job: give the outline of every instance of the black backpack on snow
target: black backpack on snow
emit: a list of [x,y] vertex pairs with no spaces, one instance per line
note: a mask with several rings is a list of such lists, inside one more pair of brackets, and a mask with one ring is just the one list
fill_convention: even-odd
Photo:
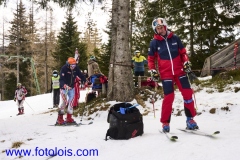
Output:
[[109,129],[107,131],[105,139],[106,141],[108,136],[112,139],[126,139],[126,140],[143,134],[144,133],[143,128],[143,120],[142,115],[136,107],[138,104],[137,105],[133,105],[129,103],[118,103],[111,107],[108,114],[107,122],[110,123]]

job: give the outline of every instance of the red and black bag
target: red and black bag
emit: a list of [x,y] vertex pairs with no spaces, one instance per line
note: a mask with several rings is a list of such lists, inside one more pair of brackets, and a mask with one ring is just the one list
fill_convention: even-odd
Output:
[[126,140],[143,134],[144,133],[143,128],[143,121],[142,114],[140,113],[138,108],[136,108],[136,105],[133,105],[129,103],[118,103],[111,107],[108,114],[107,122],[110,123],[109,129],[107,131],[106,135],[105,140],[109,140],[107,139],[108,135],[111,139],[124,139]]

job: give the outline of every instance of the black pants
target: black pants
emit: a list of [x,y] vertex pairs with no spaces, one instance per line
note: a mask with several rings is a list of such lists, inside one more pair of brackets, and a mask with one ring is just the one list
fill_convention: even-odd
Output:
[[53,104],[55,105],[59,105],[60,99],[60,89],[53,89]]
[[[135,71],[134,76],[135,74],[135,78],[137,78],[139,76],[144,76],[144,71]],[[135,83],[135,87],[138,86],[138,83],[136,79]]]
[[144,76],[144,71],[135,71],[135,76]]

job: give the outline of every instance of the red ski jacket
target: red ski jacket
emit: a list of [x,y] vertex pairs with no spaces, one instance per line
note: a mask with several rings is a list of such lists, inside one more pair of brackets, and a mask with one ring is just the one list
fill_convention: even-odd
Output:
[[158,65],[158,69],[162,80],[170,77],[172,77],[172,75],[178,75],[185,74],[184,70],[183,69],[183,63],[187,61],[189,61],[189,59],[186,53],[186,50],[183,45],[179,37],[171,32],[168,31],[167,37],[165,39],[164,37],[157,34],[154,34],[154,38],[150,43],[150,47],[148,51],[148,64],[149,70],[154,69],[156,69],[155,64],[155,59],[157,59]]

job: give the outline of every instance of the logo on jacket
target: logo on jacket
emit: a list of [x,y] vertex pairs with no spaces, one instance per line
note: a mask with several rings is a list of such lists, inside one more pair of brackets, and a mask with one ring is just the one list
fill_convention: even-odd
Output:
[[156,48],[159,50],[160,50],[160,47]]
[[64,76],[64,73],[62,73],[62,76]]
[[171,44],[173,45],[177,45],[177,42],[173,43]]

